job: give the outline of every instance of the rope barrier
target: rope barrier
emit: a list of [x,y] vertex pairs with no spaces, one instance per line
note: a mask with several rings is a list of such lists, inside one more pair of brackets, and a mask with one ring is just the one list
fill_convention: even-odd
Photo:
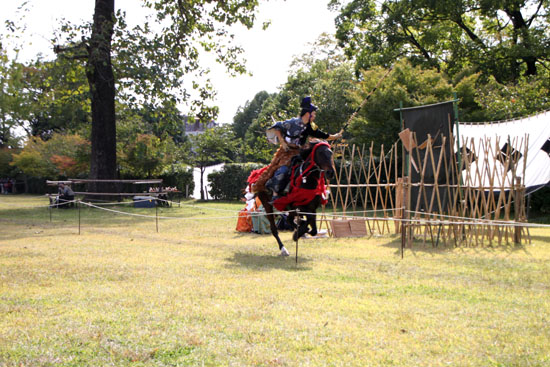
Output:
[[[231,216],[217,217],[195,218],[172,216],[174,217],[158,216],[154,216],[134,213],[130,213],[101,207],[93,204],[81,201],[80,203],[87,206],[102,210],[120,214],[148,218],[170,219],[187,220],[200,220],[223,219],[233,219],[238,218],[239,212],[231,211],[236,214]],[[270,214],[263,212],[249,212],[249,216],[266,216]],[[271,214],[276,215],[283,214],[287,214],[290,212],[275,212]]]
[[[136,203],[145,202],[149,202],[157,199],[140,199],[142,200],[137,200],[122,202],[111,202],[97,203],[94,205],[101,206],[106,206],[125,205],[131,205]],[[91,203],[93,201],[88,201],[88,203]],[[80,202],[84,203],[83,201]]]
[[414,214],[418,214],[448,218],[453,219],[458,219],[466,221],[471,220],[469,221],[477,222],[481,222],[502,223],[508,223],[511,221],[499,220],[496,219],[494,220],[479,218],[473,218],[456,216],[444,215],[445,214],[430,213],[414,211],[407,210],[406,212]]
[[94,205],[94,204],[83,202],[81,203],[90,207],[110,212],[126,215],[140,217],[148,218],[155,219],[153,218],[164,219],[168,219],[191,220],[198,220],[223,219],[227,219],[231,218],[232,219],[236,218],[235,216],[221,217],[196,218],[182,217],[178,217],[154,216],[134,213],[130,213],[111,209],[106,208]]
[[155,200],[162,201],[168,203],[169,203],[172,205],[177,204],[181,206],[194,207],[194,208],[203,209],[213,210],[217,211],[230,212],[234,212],[234,210],[228,209],[215,208],[204,206],[199,206],[192,204],[187,204],[179,202],[180,203],[164,199],[159,199],[159,198]]
[[73,200],[71,201],[64,201],[61,203],[52,203],[47,205],[23,206],[0,201],[0,204],[9,206],[14,207],[16,208],[14,209],[32,209],[47,208],[56,206],[60,206],[67,205],[71,203],[76,203],[77,201],[78,200]]
[[[434,224],[435,225],[477,225],[496,226],[529,227],[550,228],[550,225],[532,223],[505,221],[496,221],[480,220],[462,217],[445,216],[453,218],[460,219],[463,221],[444,221],[438,220],[416,219],[391,218],[387,217],[383,218],[377,217],[353,216],[352,218],[357,219],[400,222],[405,223],[412,223],[420,225]],[[216,217],[199,218],[179,217],[153,216],[119,211],[100,207],[89,203],[81,202],[82,204],[102,210],[125,215],[135,216],[148,218],[188,220],[232,219],[236,218],[236,216]],[[271,214],[263,212],[249,212],[249,216],[266,216]],[[349,216],[343,215],[325,214],[325,216],[336,218],[349,218]],[[298,211],[297,214],[304,215],[318,215],[318,213],[304,212]],[[279,214],[288,213],[288,212],[272,213],[276,215]],[[235,212],[238,218],[239,212]]]
[[[66,205],[71,203],[84,202],[75,199],[75,200],[68,201],[64,201],[60,203],[53,203],[46,205],[24,206],[22,206],[15,204],[8,203],[0,201],[0,204],[9,206],[16,207],[16,209],[27,209],[56,207]],[[151,199],[144,199],[142,200],[137,200],[129,202],[106,203],[98,204],[99,205],[122,205],[138,203],[138,202],[151,201]]]
[[[497,220],[490,220],[478,218],[472,218],[414,211],[405,211],[414,214],[420,214],[430,216],[436,216],[442,218],[455,219],[457,220],[433,220],[424,218],[408,219],[391,217],[351,216],[349,214],[372,212],[390,211],[388,210],[365,210],[361,211],[346,212],[346,214],[324,213],[317,213],[297,211],[295,212],[300,215],[324,215],[325,217],[334,218],[376,221],[389,221],[405,223],[411,223],[419,225],[467,225],[524,227],[535,228],[550,228],[550,224],[545,224]],[[25,208],[40,208],[67,205],[73,203],[78,203],[93,208],[118,214],[153,219],[202,220],[225,219],[236,219],[241,211],[198,206],[194,205],[184,205],[199,209],[208,209],[235,213],[230,216],[204,217],[202,218],[192,217],[185,217],[175,216],[171,217],[131,213],[107,208],[87,202],[75,200],[63,202],[63,203],[40,206],[22,207]],[[258,212],[252,211],[247,214],[253,217],[258,217],[271,215],[265,212]],[[288,214],[293,211],[275,211],[273,215]],[[121,204],[131,204],[144,201],[150,201],[150,199],[145,199]],[[400,208],[394,208],[389,210],[403,210],[404,206]],[[173,203],[172,201],[161,199],[153,199]],[[4,205],[14,205],[9,203],[1,203]],[[114,206],[122,203],[113,203]]]
[[[416,219],[409,219],[389,217],[374,217],[356,216],[332,215],[327,215],[336,218],[348,218],[369,220],[403,222],[417,223],[420,225],[430,224],[439,225],[476,225],[499,226],[527,227],[536,228],[550,228],[550,225],[524,222],[506,221],[496,221],[482,220],[482,221],[465,217],[454,217],[457,218],[462,219],[462,221],[444,221],[438,220]],[[312,215],[317,213],[305,212],[298,211],[298,214],[303,215]]]

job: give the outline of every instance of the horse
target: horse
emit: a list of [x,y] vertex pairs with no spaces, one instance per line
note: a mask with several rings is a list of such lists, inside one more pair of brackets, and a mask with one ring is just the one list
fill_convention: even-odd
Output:
[[[325,178],[330,180],[334,175],[335,170],[332,151],[329,144],[325,142],[310,143],[309,147],[301,150],[299,154],[302,163],[293,167],[291,177],[291,190],[288,195],[281,198],[272,203],[272,194],[267,191],[258,192],[257,196],[264,206],[271,231],[277,242],[282,256],[289,256],[289,253],[280,239],[275,221],[274,206],[285,205],[281,210],[289,209],[289,222],[294,229],[293,238],[294,242],[307,233],[313,236],[317,235],[316,210],[322,203],[326,203],[325,195]],[[293,222],[298,214],[300,218],[298,226]],[[306,220],[302,221],[302,214],[298,213],[305,213]]]

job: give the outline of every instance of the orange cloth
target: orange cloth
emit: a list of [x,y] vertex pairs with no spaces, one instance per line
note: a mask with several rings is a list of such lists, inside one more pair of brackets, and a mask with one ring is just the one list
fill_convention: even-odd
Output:
[[251,183],[251,192],[255,193],[260,192],[266,190],[265,185],[268,180],[272,177],[277,169],[281,167],[289,164],[292,158],[299,153],[299,148],[290,148],[286,151],[281,147],[279,147],[272,160],[269,166],[263,168],[263,171],[255,182],[256,183]]
[[252,219],[249,213],[246,209],[244,209],[239,212],[239,214],[236,229],[239,232],[251,232],[252,230]]

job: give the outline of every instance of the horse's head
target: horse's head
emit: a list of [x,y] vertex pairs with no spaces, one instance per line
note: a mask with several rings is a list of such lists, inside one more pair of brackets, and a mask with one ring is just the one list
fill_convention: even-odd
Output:
[[315,163],[319,169],[325,172],[325,177],[330,180],[334,177],[334,170],[335,172],[333,157],[333,153],[330,147],[327,143],[316,143],[319,144],[315,150],[315,155],[314,159]]

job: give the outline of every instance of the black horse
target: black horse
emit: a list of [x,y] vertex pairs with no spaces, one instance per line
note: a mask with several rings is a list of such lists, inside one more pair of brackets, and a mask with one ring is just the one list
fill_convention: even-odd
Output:
[[[286,208],[289,212],[289,222],[294,229],[293,239],[295,241],[306,233],[313,235],[317,235],[316,215],[316,211],[324,199],[319,191],[324,185],[325,178],[330,179],[334,176],[334,169],[333,154],[328,143],[323,142],[311,143],[308,148],[301,150],[299,156],[301,163],[294,166],[291,181],[291,190],[289,196],[298,192],[307,194],[294,204],[290,203]],[[288,256],[289,254],[279,236],[277,227],[275,221],[274,207],[271,202],[272,196],[271,192],[262,191],[257,194],[263,205],[266,211],[272,233],[278,243],[282,256]],[[296,226],[294,219],[300,215],[299,226]],[[284,200],[284,197],[279,200]]]

